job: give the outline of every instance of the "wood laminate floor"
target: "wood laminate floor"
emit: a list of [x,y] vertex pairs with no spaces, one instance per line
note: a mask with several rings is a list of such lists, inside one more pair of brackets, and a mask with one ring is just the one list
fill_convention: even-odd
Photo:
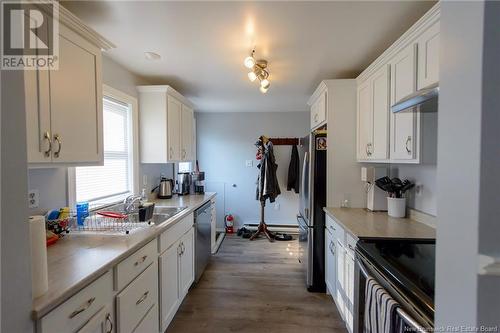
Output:
[[330,296],[317,293],[310,293],[305,289],[304,274],[297,260],[298,241],[268,243],[263,237],[252,242],[235,236],[227,236],[218,253],[214,255],[199,283],[190,291],[169,327],[166,333],[189,332],[263,332],[267,333],[282,332],[292,333],[297,332],[347,332]]

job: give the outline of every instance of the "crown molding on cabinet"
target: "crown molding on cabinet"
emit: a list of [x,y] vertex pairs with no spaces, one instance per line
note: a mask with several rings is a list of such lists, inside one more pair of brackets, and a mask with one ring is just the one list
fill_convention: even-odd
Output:
[[357,77],[358,83],[362,82],[371,75],[396,54],[419,36],[434,23],[440,19],[440,2],[438,2],[415,23],[374,61]]
[[174,88],[168,85],[144,85],[142,86],[137,86],[137,90],[140,92],[160,92],[165,93],[175,98],[184,104],[193,109],[195,108],[195,105],[185,97],[174,89]]
[[308,105],[311,106],[327,88],[327,84],[326,84],[325,80],[322,80],[316,89],[307,102]]
[[[103,51],[107,51],[108,50],[116,47],[116,45],[89,27],[81,20],[67,9],[63,6],[59,4],[58,8],[59,22],[63,24],[76,33],[98,47]],[[51,14],[48,5],[50,4],[39,4],[39,3],[35,5],[46,13]]]

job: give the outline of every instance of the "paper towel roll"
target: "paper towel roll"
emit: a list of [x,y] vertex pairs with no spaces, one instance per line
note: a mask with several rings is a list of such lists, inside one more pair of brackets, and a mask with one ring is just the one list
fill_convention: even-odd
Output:
[[42,295],[48,290],[48,279],[47,256],[46,239],[45,216],[32,216],[29,218],[30,230],[31,252],[32,276],[32,291],[33,299]]

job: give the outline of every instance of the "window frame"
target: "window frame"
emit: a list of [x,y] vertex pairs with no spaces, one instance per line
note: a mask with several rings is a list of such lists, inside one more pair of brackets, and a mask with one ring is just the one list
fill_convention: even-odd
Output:
[[[102,94],[102,98],[108,97],[129,105],[131,114],[130,113],[131,120],[129,129],[132,135],[132,148],[131,146],[132,160],[129,166],[131,170],[129,175],[131,179],[129,180],[132,185],[132,189],[133,193],[139,193],[139,138],[138,103],[137,98],[136,98],[125,93],[110,86],[103,84]],[[68,203],[69,207],[74,207],[76,204],[76,178],[75,167],[68,167],[68,180],[67,184],[68,192]],[[125,194],[121,196],[116,196],[116,202],[119,202],[129,194]],[[99,204],[99,200],[89,203],[96,208]]]

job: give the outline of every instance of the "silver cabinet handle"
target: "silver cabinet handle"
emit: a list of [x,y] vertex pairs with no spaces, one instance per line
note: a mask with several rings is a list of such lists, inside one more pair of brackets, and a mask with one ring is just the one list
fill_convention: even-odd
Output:
[[139,260],[134,263],[134,266],[137,266],[142,263],[146,261],[144,260],[146,260],[148,256],[146,255],[144,255],[144,256],[139,259]]
[[317,112],[314,116],[314,121],[317,122],[318,120],[318,116]]
[[72,312],[69,316],[70,320],[71,319],[75,317],[81,313],[85,311],[92,305],[95,300],[95,297],[93,297],[88,300],[78,309]]
[[333,241],[330,241],[329,248],[332,255],[335,255],[334,248],[333,250],[334,245]]
[[169,149],[169,158],[172,159],[173,157],[173,149],[171,146]]
[[105,333],[112,333],[113,331],[113,323],[111,319],[111,314],[108,313],[106,316],[106,327],[109,322],[109,329],[105,331],[107,332]]
[[348,248],[353,251],[354,251],[354,249],[351,244],[348,244]]
[[49,131],[46,131],[44,134],[44,140],[47,140],[48,144],[48,149],[45,151],[44,152],[45,157],[49,157],[52,150],[52,142]]
[[371,143],[367,143],[366,146],[366,152],[367,156],[371,156],[372,154],[372,153],[371,149],[372,145]]
[[334,231],[337,230],[331,225],[328,227]]
[[54,152],[54,157],[57,158],[59,157],[61,150],[62,146],[62,142],[61,137],[57,134],[54,135],[54,139],[58,144],[58,150]]
[[186,149],[182,149],[182,159],[184,160],[186,158],[187,154],[185,150]]
[[149,291],[147,291],[140,297],[142,298],[140,298],[136,301],[136,305],[138,305],[145,301],[147,298],[149,294]]
[[411,136],[408,136],[406,141],[405,143],[405,147],[408,154],[411,154],[411,150],[408,145],[410,144],[412,139]]
[[181,244],[179,244],[177,249],[177,253],[179,257],[180,256],[182,255]]
[[183,255],[185,251],[185,246],[183,242],[181,242],[181,255]]

